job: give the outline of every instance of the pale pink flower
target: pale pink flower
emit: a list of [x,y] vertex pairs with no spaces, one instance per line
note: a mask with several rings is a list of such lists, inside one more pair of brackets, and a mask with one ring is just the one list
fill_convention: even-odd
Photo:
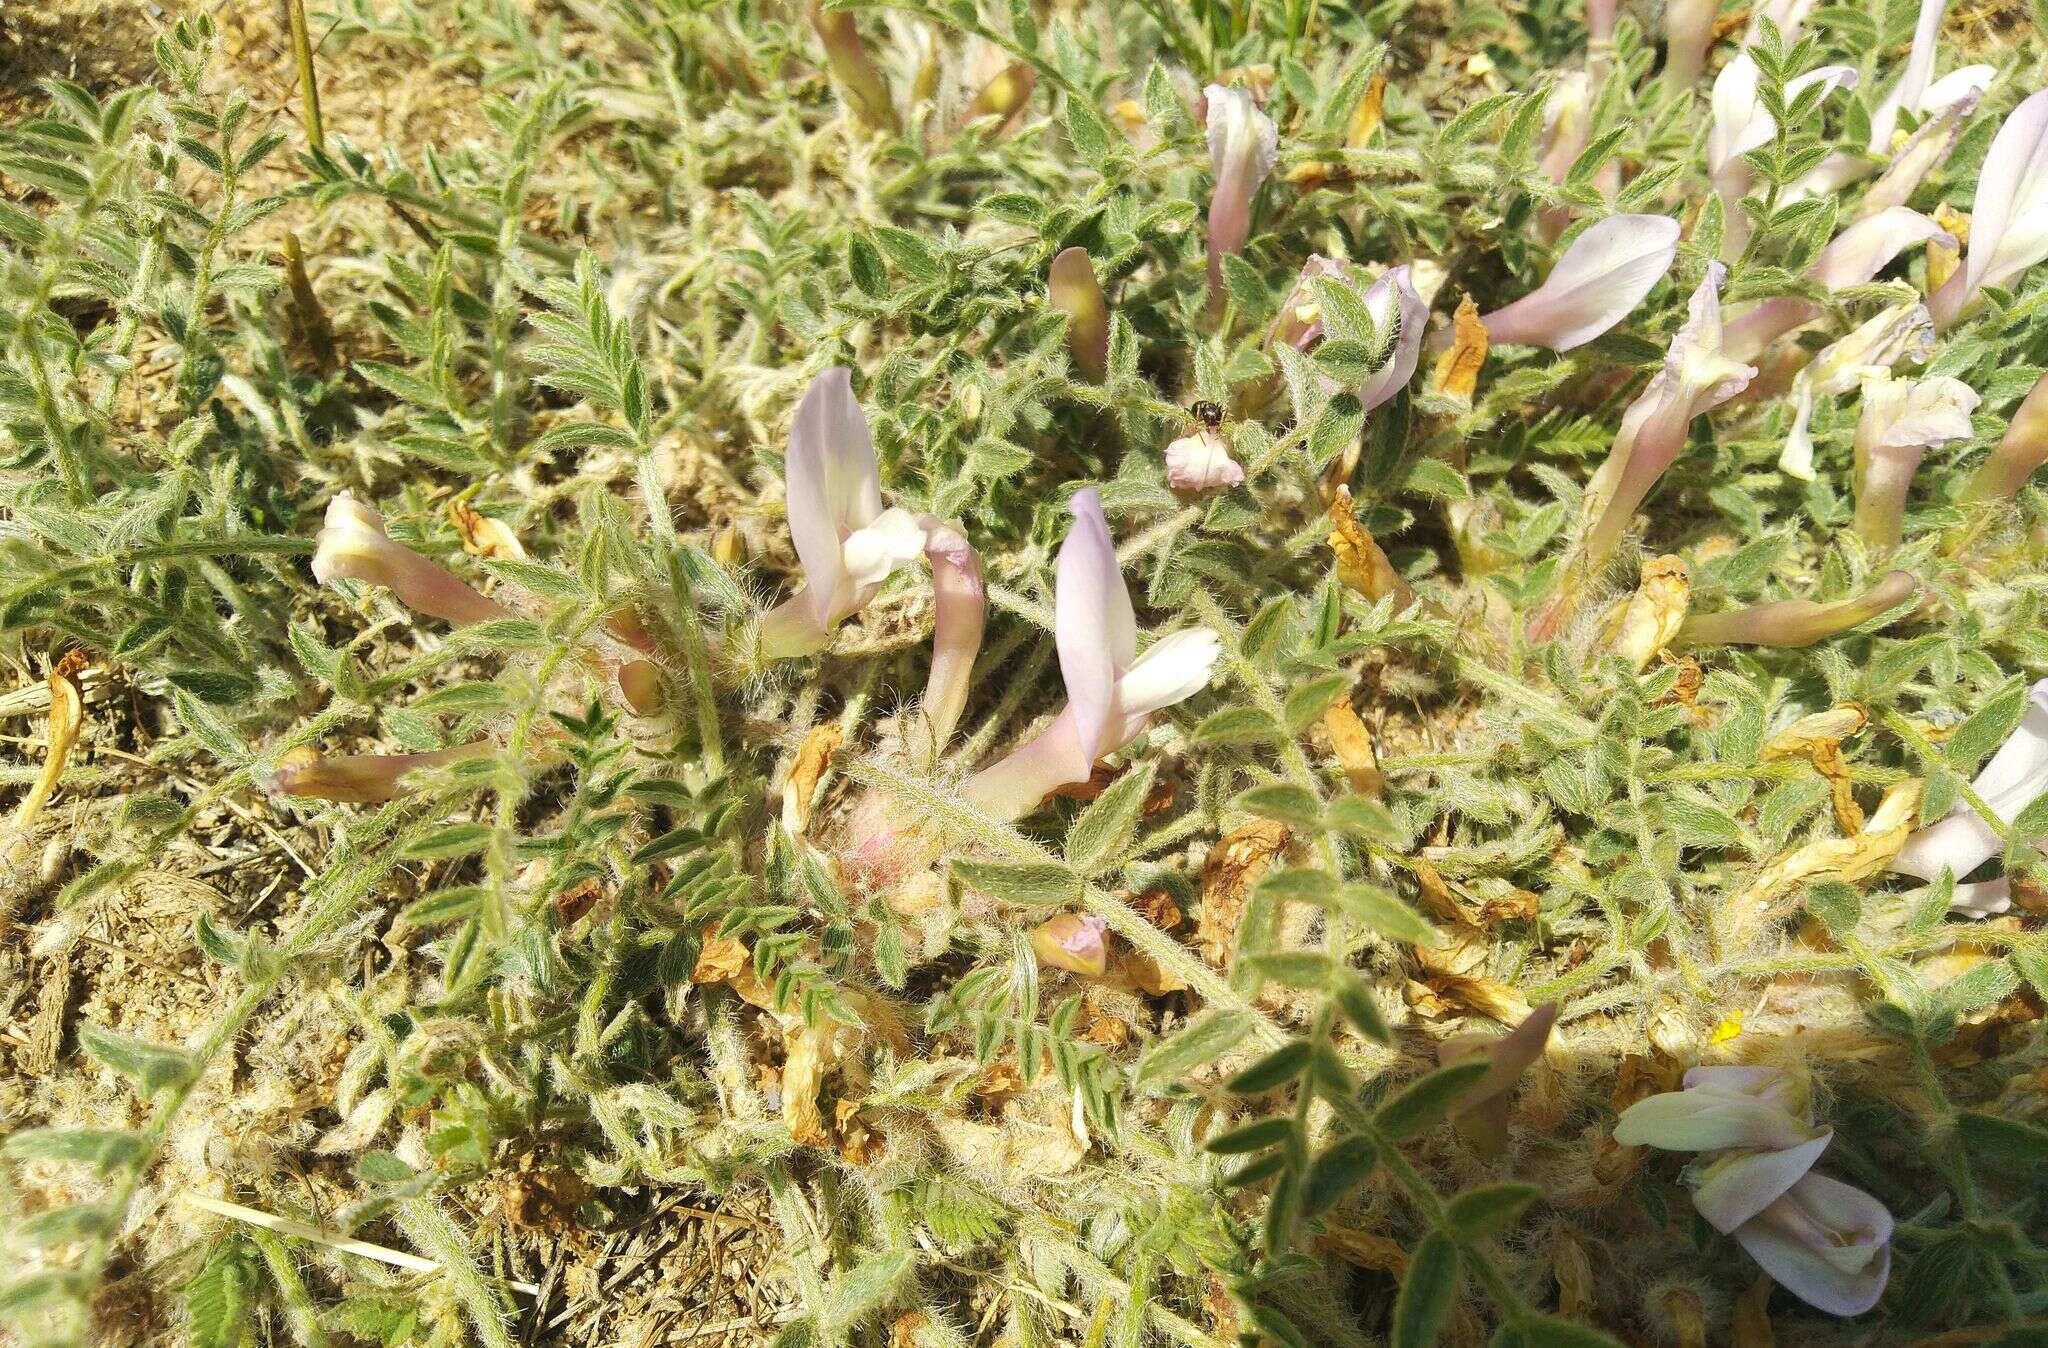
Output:
[[511,610],[492,600],[433,561],[388,537],[381,513],[343,491],[330,500],[310,568],[321,585],[345,579],[389,588],[409,609],[462,625],[472,624],[512,616]]
[[1222,294],[1221,258],[1224,254],[1241,252],[1249,236],[1252,202],[1261,184],[1276,166],[1278,155],[1278,129],[1247,92],[1211,83],[1205,90],[1207,105],[1207,137],[1214,183],[1208,219],[1209,280],[1212,294]]
[[1950,326],[1969,309],[1984,286],[2004,286],[2048,255],[2048,89],[2024,99],[2001,126],[1987,153],[1979,176],[1965,264],[1929,299],[1929,309],[1938,330]]
[[1363,410],[1369,412],[1395,397],[1411,380],[1418,365],[1428,313],[1427,307],[1412,285],[1410,267],[1404,264],[1389,269],[1365,290],[1362,299],[1376,331],[1384,341],[1392,331],[1387,362],[1371,374],[1355,390]]
[[1970,415],[1981,399],[1970,387],[1952,378],[1897,379],[1884,372],[1866,378],[1862,387],[1862,410],[1855,438],[1854,528],[1879,553],[1898,547],[1902,537],[1904,508],[1912,477],[1928,447],[1972,436]]
[[1673,645],[1701,647],[1746,644],[1791,648],[1808,646],[1850,630],[1900,607],[1917,596],[1918,584],[1910,573],[1892,570],[1861,596],[1830,602],[1795,599],[1771,601],[1721,613],[1689,615]]
[[1095,763],[1138,737],[1154,714],[1205,689],[1221,648],[1216,634],[1205,628],[1183,630],[1159,639],[1139,655],[1135,615],[1120,572],[1096,489],[1078,491],[1070,507],[1076,519],[1058,555],[1055,592],[1055,634],[1068,704],[1045,729],[1003,759],[975,773],[962,787],[962,798],[997,817],[1016,820],[1033,811],[1051,790],[1088,780]]
[[1863,1190],[1820,1174],[1808,1173],[1791,1186],[1785,1194],[1732,1233],[1748,1254],[1780,1285],[1816,1309],[1844,1318],[1870,1311],[1882,1294],[1890,1273],[1893,1220],[1881,1202]]
[[1238,486],[1244,479],[1244,469],[1232,458],[1228,445],[1219,433],[1203,426],[1194,432],[1173,441],[1164,452],[1168,485],[1178,490],[1201,492]]
[[935,748],[945,745],[957,725],[969,695],[972,671],[985,627],[986,592],[978,555],[961,532],[929,515],[922,522],[927,532],[926,555],[931,565],[935,598],[935,620],[931,669],[921,705]]
[[1592,525],[1565,567],[1558,592],[1530,626],[1531,640],[1543,641],[1553,636],[1577,597],[1577,586],[1611,560],[1640,504],[1684,448],[1691,420],[1742,392],[1757,371],[1724,354],[1719,295],[1726,267],[1711,263],[1689,302],[1687,322],[1672,339],[1663,367],[1623,415],[1615,444],[1588,488],[1585,504]]
[[[2048,791],[2048,679],[2032,686],[2024,715],[2014,732],[1977,774],[1971,788],[2002,824],[2009,826],[2024,808]],[[1967,801],[1959,801],[1942,819],[1910,835],[1891,864],[1891,870],[1932,882],[1946,870],[1959,881],[2004,850],[2004,839]],[[2006,911],[2010,881],[1999,880],[1959,886],[1952,908],[1974,915]]]
[[1826,348],[1795,376],[1791,394],[1795,409],[1794,420],[1778,463],[1781,471],[1808,482],[1814,478],[1811,420],[1817,398],[1836,395],[1858,388],[1866,375],[1889,370],[1897,364],[1922,362],[1933,352],[1934,328],[1925,305],[1910,302],[1887,308]]
[[346,803],[380,803],[390,801],[412,789],[403,782],[406,775],[487,754],[497,747],[487,742],[477,742],[433,751],[387,755],[347,755],[328,757],[306,747],[288,754],[261,783],[273,794]]
[[[1705,155],[1709,174],[1723,208],[1723,258],[1738,257],[1748,239],[1749,223],[1739,204],[1752,183],[1753,172],[1744,156],[1770,143],[1778,133],[1776,120],[1763,104],[1760,92],[1760,70],[1746,50],[1725,65],[1716,77],[1710,101],[1711,122]],[[1825,93],[1855,86],[1858,72],[1845,64],[1818,68],[1786,82],[1783,93],[1788,106],[1809,88],[1820,85]]]
[[850,371],[836,366],[815,378],[798,408],[786,458],[787,510],[791,534],[805,577],[806,587],[765,615],[760,626],[761,654],[770,659],[808,654],[824,648],[838,623],[867,604],[891,574],[914,561],[926,549],[925,531],[915,516],[898,507],[884,509],[878,469],[866,419],[852,391]]
[[1051,264],[1048,283],[1048,303],[1068,315],[1067,343],[1077,369],[1088,382],[1100,384],[1106,378],[1110,324],[1107,302],[1086,249],[1072,246],[1059,253]]
[[[1927,216],[1899,205],[1855,221],[1836,236],[1807,269],[1806,277],[1832,291],[1866,284],[1906,250],[1933,239],[1955,240]],[[1752,359],[1780,337],[1822,317],[1826,311],[1820,303],[1797,296],[1781,296],[1761,302],[1726,324],[1726,352],[1737,359]]]
[[1681,227],[1676,220],[1661,215],[1615,215],[1591,225],[1569,244],[1543,284],[1526,296],[1482,318],[1492,342],[1538,345],[1560,352],[1569,350],[1604,334],[1629,314],[1668,271],[1675,257]]

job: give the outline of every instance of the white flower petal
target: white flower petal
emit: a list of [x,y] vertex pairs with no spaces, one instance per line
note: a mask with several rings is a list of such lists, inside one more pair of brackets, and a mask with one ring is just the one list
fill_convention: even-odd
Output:
[[1055,633],[1061,668],[1082,752],[1090,763],[1117,746],[1111,742],[1119,728],[1115,712],[1117,679],[1135,657],[1136,625],[1131,603],[1118,565],[1096,488],[1078,491],[1069,506],[1075,518],[1057,558],[1055,596]]
[[1150,645],[1120,678],[1116,687],[1118,710],[1127,718],[1143,717],[1190,698],[1205,688],[1220,654],[1220,639],[1206,627],[1173,632]]
[[1707,1164],[1692,1196],[1695,1208],[1720,1232],[1728,1234],[1763,1210],[1807,1174],[1832,1141],[1832,1131],[1824,1131],[1808,1141],[1791,1147],[1731,1153]]
[[1598,222],[1573,239],[1541,287],[1482,319],[1492,340],[1544,346],[1557,351],[1569,350],[1604,334],[1629,314],[1672,266],[1681,230],[1677,220],[1661,215],[1615,215]]
[[1737,1241],[1774,1280],[1805,1302],[1829,1314],[1846,1317],[1862,1314],[1876,1304],[1890,1276],[1892,1217],[1879,1201],[1861,1190],[1823,1175],[1808,1174],[1772,1205],[1733,1233]]

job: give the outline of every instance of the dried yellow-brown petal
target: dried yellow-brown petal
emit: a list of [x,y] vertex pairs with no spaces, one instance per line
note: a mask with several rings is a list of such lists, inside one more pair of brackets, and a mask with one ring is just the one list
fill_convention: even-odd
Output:
[[782,825],[791,835],[800,835],[808,825],[811,813],[811,803],[817,786],[844,737],[838,723],[826,723],[813,727],[801,741],[783,788],[782,809]]
[[1416,946],[1411,949],[1431,991],[1466,1010],[1482,1014],[1512,1027],[1518,1025],[1532,1013],[1532,1007],[1516,990],[1491,976],[1489,965],[1491,942],[1483,937],[1471,934],[1450,937],[1440,947]]
[[839,1139],[839,1149],[841,1158],[854,1165],[868,1165],[878,1159],[884,1150],[883,1138],[867,1126],[860,1116],[859,1106],[856,1102],[842,1099],[835,1103],[834,1127]]
[[1226,835],[1211,850],[1203,866],[1202,907],[1197,921],[1196,944],[1204,959],[1216,968],[1226,967],[1235,951],[1240,923],[1251,888],[1286,847],[1290,834],[1285,826],[1273,821],[1257,820]]
[[1768,1305],[1774,1284],[1769,1277],[1760,1277],[1735,1300],[1731,1330],[1731,1348],[1775,1348],[1775,1337],[1768,1313]]
[[794,1140],[802,1146],[830,1146],[833,1139],[825,1126],[818,1099],[833,1055],[831,1027],[811,1028],[798,1023],[784,1029],[785,1059],[782,1074],[782,1117]]
[[28,833],[55,792],[83,726],[83,695],[74,675],[82,669],[82,658],[72,651],[47,675],[50,703],[46,727],[46,746],[43,768],[17,807],[13,822],[17,837],[6,860],[16,862],[15,851],[26,855]]
[[1453,339],[1451,347],[1439,357],[1432,374],[1431,387],[1436,394],[1470,405],[1490,347],[1487,330],[1480,320],[1478,308],[1469,293],[1461,298],[1453,317]]
[[1416,879],[1420,896],[1426,909],[1434,916],[1448,923],[1459,926],[1477,926],[1476,916],[1453,894],[1437,869],[1430,862],[1418,857],[1408,863]]
[[1371,736],[1347,696],[1331,705],[1322,718],[1324,727],[1332,742],[1333,748],[1350,784],[1355,791],[1376,800],[1384,798],[1384,780],[1380,771]]
[[691,982],[701,985],[731,982],[742,971],[750,968],[751,954],[745,943],[737,938],[714,936],[712,928],[707,927],[701,943],[698,959],[691,975]]
[[1676,637],[1690,608],[1690,574],[1683,560],[1668,554],[1642,563],[1639,588],[1620,611],[1612,636],[1612,647],[1639,673]]
[[1558,1288],[1558,1310],[1560,1315],[1575,1319],[1584,1319],[1591,1314],[1596,1304],[1592,1268],[1583,1247],[1563,1228],[1559,1228],[1552,1237],[1552,1265]]
[[1337,1256],[1358,1267],[1383,1271],[1398,1278],[1405,1276],[1409,1263],[1408,1252],[1392,1239],[1336,1225],[1328,1225],[1314,1241],[1320,1252]]
[[1840,828],[1846,836],[1862,832],[1866,816],[1853,796],[1853,784],[1840,742],[1861,730],[1868,720],[1867,712],[1858,704],[1848,703],[1800,719],[1767,742],[1759,753],[1760,762],[1805,757],[1830,783],[1834,810]]
[[1330,544],[1336,557],[1336,572],[1341,583],[1374,602],[1391,595],[1397,611],[1406,610],[1414,601],[1413,591],[1394,569],[1383,551],[1369,533],[1356,519],[1350,489],[1339,485],[1329,505],[1328,515],[1332,525]]
[[1145,994],[1151,996],[1164,996],[1184,990],[1189,986],[1180,976],[1165,968],[1144,952],[1133,949],[1123,954],[1121,968],[1124,977]]
[[470,555],[487,558],[520,559],[526,556],[523,547],[514,533],[503,522],[479,513],[460,498],[448,502],[446,516],[457,533],[464,551]]
[[1383,117],[1383,104],[1387,81],[1383,74],[1375,74],[1370,80],[1365,92],[1353,109],[1347,125],[1346,147],[1356,148],[1364,145],[1381,124]]
[[1836,878],[1855,884],[1884,872],[1911,832],[1923,785],[1917,778],[1892,786],[1862,831],[1852,836],[1814,841],[1772,862],[1751,884],[1723,903],[1716,926],[1724,951],[1742,948],[1765,924],[1786,915],[1778,901],[1807,882],[1822,878]]

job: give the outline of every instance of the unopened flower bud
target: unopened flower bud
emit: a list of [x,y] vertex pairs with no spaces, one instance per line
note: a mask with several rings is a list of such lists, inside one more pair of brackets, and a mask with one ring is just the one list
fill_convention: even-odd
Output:
[[471,624],[510,616],[510,612],[428,558],[388,538],[382,514],[343,491],[330,501],[311,565],[316,580],[324,585],[343,578],[388,588],[410,609],[459,624]]
[[1101,976],[1107,967],[1108,947],[1108,928],[1103,919],[1092,915],[1067,913],[1055,917],[1042,924],[1032,933],[1031,942],[1035,954],[1042,965],[1088,976]]
[[428,752],[391,755],[349,755],[326,757],[307,745],[287,753],[263,783],[272,794],[349,803],[380,803],[390,801],[410,790],[401,780],[411,772],[436,767],[489,753],[495,746],[485,741]]
[[828,10],[822,0],[811,0],[805,10],[824,47],[830,69],[843,97],[861,119],[875,129],[897,130],[900,125],[892,103],[888,84],[860,37],[854,13],[849,10]]
[[650,717],[660,714],[665,703],[658,667],[648,660],[633,660],[620,667],[617,677],[618,685],[629,706],[641,717]]
[[1169,485],[1178,490],[1201,492],[1238,486],[1244,479],[1244,468],[1232,458],[1227,444],[1219,433],[1203,426],[1191,434],[1174,440],[1165,451],[1166,474]]
[[1911,600],[1917,592],[1917,583],[1909,573],[1893,570],[1862,596],[1828,603],[1800,599],[1769,602],[1723,613],[1691,616],[1680,631],[1677,644],[1695,646],[1749,644],[1793,648],[1808,646],[1852,629]]
[[1048,287],[1049,304],[1068,315],[1067,346],[1077,368],[1090,383],[1101,383],[1106,379],[1110,322],[1106,298],[1097,279],[1087,249],[1072,246],[1056,256],[1050,268]]
[[2014,415],[1999,443],[1965,489],[1964,500],[2004,499],[2016,494],[2029,477],[2048,460],[2048,375],[2043,375],[2034,385]]

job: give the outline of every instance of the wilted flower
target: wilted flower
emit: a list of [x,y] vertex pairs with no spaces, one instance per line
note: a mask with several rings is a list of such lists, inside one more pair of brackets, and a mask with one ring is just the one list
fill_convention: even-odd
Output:
[[1965,265],[1929,299],[1929,309],[1937,328],[1946,328],[1963,315],[1984,286],[2002,286],[2048,255],[2048,89],[2024,99],[2000,127],[1985,157],[1978,181]]
[[348,803],[383,803],[394,799],[408,790],[402,780],[408,773],[446,765],[492,752],[493,744],[478,742],[433,751],[388,755],[348,755],[327,757],[308,746],[287,753],[262,784],[273,794]]
[[1042,732],[1001,760],[972,775],[963,786],[962,798],[1002,819],[1021,819],[1057,787],[1087,781],[1096,762],[1137,738],[1153,713],[1201,692],[1221,651],[1217,635],[1204,628],[1185,630],[1161,638],[1138,655],[1135,615],[1122,579],[1096,489],[1077,492],[1070,507],[1076,519],[1058,556],[1055,594],[1055,636],[1069,703]]
[[1205,90],[1207,101],[1207,137],[1214,181],[1208,220],[1209,280],[1212,294],[1222,293],[1221,259],[1224,254],[1241,252],[1249,236],[1252,200],[1278,160],[1278,129],[1247,92],[1211,83]]
[[1217,431],[1204,426],[1190,434],[1174,440],[1164,451],[1168,484],[1176,489],[1198,492],[1237,486],[1244,481],[1244,469],[1230,455],[1229,447]]
[[511,616],[511,611],[490,599],[431,560],[388,537],[381,513],[343,491],[330,500],[310,568],[319,583],[329,584],[342,578],[390,588],[409,609],[460,624],[472,624]]
[[1965,488],[1962,499],[1976,501],[2005,498],[2014,495],[2034,472],[2048,461],[2048,373],[2034,384],[2014,415],[1999,443]]
[[921,705],[935,748],[946,744],[966,705],[974,662],[980,647],[986,616],[986,591],[977,553],[961,532],[931,516],[922,521],[927,533],[926,554],[932,569],[936,609],[930,675]]
[[1675,91],[1691,88],[1703,71],[1718,7],[1717,0],[1667,0],[1665,7],[1666,56],[1662,77],[1667,88]]
[[1891,571],[1861,597],[1825,603],[1801,599],[1768,602],[1718,614],[1689,616],[1676,639],[1678,645],[1703,646],[1750,644],[1792,648],[1808,646],[1854,628],[1907,602],[1917,594],[1917,583],[1908,572]]
[[1671,267],[1681,230],[1677,220],[1658,215],[1613,215],[1592,225],[1571,242],[1539,289],[1482,318],[1492,342],[1540,345],[1561,353],[1604,334],[1635,308]]
[[1795,406],[1795,417],[1779,461],[1780,470],[1803,480],[1813,480],[1813,445],[1809,429],[1816,397],[1841,394],[1859,386],[1866,374],[1888,370],[1897,363],[1923,361],[1932,351],[1934,330],[1925,305],[1909,302],[1884,310],[1822,351],[1794,380],[1792,395]]
[[1092,383],[1101,383],[1106,378],[1110,322],[1107,303],[1086,248],[1070,247],[1055,256],[1049,272],[1048,297],[1051,306],[1068,314],[1067,346],[1078,370]]
[[1067,913],[1048,920],[1033,931],[1031,938],[1032,948],[1041,964],[1088,976],[1100,976],[1107,967],[1108,931],[1106,922],[1097,916]]
[[874,128],[896,130],[900,125],[894,110],[888,84],[861,39],[852,10],[828,10],[822,0],[809,0],[805,11],[825,50],[828,63],[842,94],[860,118]]
[[[1852,223],[1824,248],[1805,272],[1806,277],[1831,291],[1867,284],[1905,250],[1933,239],[1955,240],[1939,224],[1923,214],[1898,205]],[[1732,358],[1751,359],[1780,337],[1824,315],[1822,304],[1799,296],[1780,296],[1761,302],[1726,323],[1725,349]]]
[[1712,262],[1690,300],[1687,321],[1672,340],[1663,367],[1623,415],[1615,444],[1587,490],[1586,509],[1593,523],[1566,568],[1560,590],[1531,626],[1531,638],[1540,641],[1552,637],[1576,598],[1576,587],[1585,576],[1601,569],[1613,555],[1640,504],[1683,449],[1692,419],[1743,391],[1756,370],[1725,355],[1718,294],[1727,268]]
[[1527,1069],[1542,1056],[1559,1011],[1555,1003],[1546,1003],[1534,1008],[1521,1024],[1504,1036],[1460,1035],[1438,1045],[1438,1060],[1444,1066],[1480,1054],[1489,1059],[1488,1071],[1460,1098],[1452,1119],[1453,1125],[1475,1150],[1491,1157],[1504,1149],[1511,1093]]
[[1927,447],[1971,436],[1970,414],[1980,401],[1978,395],[1962,382],[1945,376],[1906,381],[1881,372],[1864,379],[1861,415],[1855,438],[1854,529],[1880,552],[1896,548],[1902,537],[1904,508],[1911,480]]
[[[2048,791],[2048,679],[2033,685],[2021,723],[1978,774],[1971,788],[2002,824],[2010,825],[2024,808]],[[1967,801],[1960,801],[1939,821],[1912,834],[1891,863],[1892,870],[1932,882],[1946,869],[1959,881],[2004,850],[2004,839]],[[1975,915],[2006,910],[2010,883],[2004,880],[1959,886],[1954,906]]]
[[1276,345],[1285,344],[1303,352],[1311,350],[1325,336],[1322,314],[1311,284],[1316,279],[1346,279],[1354,275],[1350,264],[1318,254],[1310,256],[1272,325],[1269,341]]
[[[1857,213],[1865,216],[1907,203],[1930,171],[1948,157],[1961,133],[1965,121],[1976,108],[1980,95],[1973,91],[1930,116],[1889,157],[1889,163],[1880,179],[1866,191]],[[1856,158],[1859,171],[1851,177],[1819,185],[1821,191],[1832,192],[1861,176],[1861,169],[1868,161]],[[1817,174],[1828,168],[1825,162]]]
[[836,366],[815,378],[798,408],[786,460],[787,508],[791,533],[807,586],[764,616],[760,626],[761,654],[770,659],[809,654],[825,647],[836,624],[868,603],[891,573],[915,560],[926,549],[925,531],[914,516],[900,508],[883,509],[878,470],[866,419],[852,391],[850,371]]

